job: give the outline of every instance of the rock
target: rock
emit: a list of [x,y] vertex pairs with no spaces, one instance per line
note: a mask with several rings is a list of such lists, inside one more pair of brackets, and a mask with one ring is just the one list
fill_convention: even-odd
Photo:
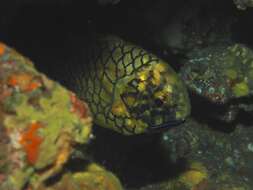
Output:
[[[0,43],[0,48],[0,147],[0,189],[8,190],[37,189],[41,186],[45,185],[44,182],[53,177],[58,175],[64,171],[66,164],[75,151],[76,145],[85,145],[89,142],[91,135],[91,128],[92,120],[89,109],[86,103],[78,99],[75,94],[67,90],[59,84],[49,79],[34,68],[32,62],[4,44]],[[79,173],[73,174],[74,181],[81,184],[79,179],[89,179],[88,184],[96,189],[109,189],[112,187],[116,190],[121,189],[120,183],[114,175],[93,165],[88,167],[84,173]]]
[[104,168],[96,164],[92,163],[90,163],[85,169],[85,171],[81,171],[72,173],[71,172],[67,173],[64,173],[64,174],[59,181],[48,187],[49,186],[43,186],[43,185],[38,188],[38,190],[63,190],[61,189],[68,190],[123,190],[121,185],[119,181],[116,176],[110,172],[105,170]]
[[234,2],[234,3],[238,9],[242,10],[246,10],[248,6],[249,7],[253,7],[253,1],[251,0],[233,0]]
[[232,45],[222,45],[211,46],[198,51],[194,51],[190,54],[190,58],[181,69],[180,73],[186,84],[193,93],[214,104],[221,105],[226,105],[225,112],[219,116],[221,120],[230,122],[235,120],[238,110],[243,110],[246,112],[251,112],[252,108],[252,104],[250,102],[250,98],[253,92],[253,50],[242,44],[234,44]]

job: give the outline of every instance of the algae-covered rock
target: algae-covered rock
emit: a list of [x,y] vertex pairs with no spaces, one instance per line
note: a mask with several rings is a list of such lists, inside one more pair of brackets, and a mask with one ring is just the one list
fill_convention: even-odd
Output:
[[102,167],[96,164],[92,163],[91,163],[86,167],[85,171],[81,171],[73,173],[69,172],[64,174],[58,182],[51,186],[43,186],[43,185],[38,188],[38,190],[63,190],[61,189],[68,190],[121,190],[123,189],[119,181],[116,176]]
[[235,45],[227,46],[209,47],[205,49],[201,50],[197,52],[193,52],[190,59],[181,70],[181,75],[185,81],[189,88],[198,94],[207,98],[211,101],[215,103],[224,103],[233,98],[245,97],[251,95],[253,91],[253,51],[249,48],[244,45],[240,44],[233,44]]
[[85,172],[79,172],[74,174],[73,176],[74,180],[80,187],[80,189],[86,190],[84,189],[91,190],[122,190],[122,187],[118,179],[110,172],[105,170],[105,169],[98,165],[93,163],[90,163],[92,164],[88,165]]
[[222,105],[227,104],[228,106],[226,113],[222,114],[222,121],[234,121],[238,111],[241,110],[248,112],[252,111],[252,103],[249,101],[245,102],[240,100],[250,99],[252,97],[253,89],[253,50],[242,44],[234,44],[232,45],[221,45],[211,46],[198,51],[194,51],[190,54],[190,58],[181,69],[180,73],[188,88],[194,93],[207,100],[211,103]]
[[201,165],[203,164],[198,162],[194,162],[190,164],[189,167],[176,178],[166,183],[163,183],[161,187],[161,189],[167,190],[171,189],[176,190],[203,190],[201,189],[209,190],[207,183],[208,179],[208,172],[204,165]]
[[75,94],[67,90],[57,83],[50,80],[44,75],[36,71],[31,61],[17,53],[12,49],[1,43],[0,46],[0,137],[0,190],[22,190],[25,186],[34,189],[44,181],[49,178],[62,171],[64,165],[72,154],[76,144],[85,144],[89,141],[91,132],[91,116],[87,105],[76,98]]
[[[177,155],[184,149],[183,159],[184,161],[184,168],[176,175],[160,184],[159,188],[155,188],[153,189],[171,190],[169,189],[178,190],[214,190],[237,189],[248,190],[252,189],[253,169],[252,171],[253,165],[251,164],[253,156],[253,152],[251,149],[251,140],[253,136],[253,132],[251,127],[245,129],[243,126],[239,126],[229,134],[213,130],[207,125],[201,124],[193,120],[190,120],[184,124],[188,126],[178,129],[174,129],[177,131],[168,131],[163,134],[161,140],[161,145],[163,148],[163,153],[167,160],[176,157],[183,158]],[[172,150],[172,147],[176,147],[178,150]],[[171,141],[169,138],[175,135]]]

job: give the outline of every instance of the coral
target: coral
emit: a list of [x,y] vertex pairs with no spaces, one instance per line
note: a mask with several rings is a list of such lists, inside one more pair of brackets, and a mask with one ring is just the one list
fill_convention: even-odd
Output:
[[38,135],[38,130],[43,126],[39,123],[35,122],[32,122],[28,127],[27,131],[26,131],[21,134],[20,143],[23,147],[25,149],[28,161],[31,164],[35,164],[37,160],[38,157],[40,144],[42,143],[43,139],[39,136]]
[[232,90],[234,94],[235,97],[239,97],[248,96],[250,92],[249,93],[249,88],[246,82],[242,82],[235,84],[232,88]]
[[85,118],[87,117],[89,113],[88,114],[88,109],[86,107],[83,102],[78,99],[75,94],[71,93],[70,97],[72,105],[72,106],[70,111],[73,112],[77,113],[79,116],[80,117]]
[[123,189],[120,183],[116,177],[110,172],[107,171],[97,164],[91,163],[91,164],[87,166],[86,172],[82,172],[76,173],[73,175],[74,180],[79,184],[80,188],[80,189],[89,190],[121,190]]
[[[73,93],[65,89],[57,83],[50,80],[44,75],[36,71],[31,61],[25,58],[15,51],[4,44],[0,44],[0,133],[1,137],[0,142],[0,189],[22,190],[25,185],[32,187],[30,189],[35,189],[43,183],[47,179],[62,171],[65,164],[73,153],[75,144],[84,145],[89,142],[91,131],[91,117],[88,107],[85,102],[80,101]],[[37,170],[42,171],[44,172],[37,172]]]
[[7,84],[13,87],[17,87],[20,88],[21,91],[30,92],[34,90],[35,90],[41,86],[42,86],[40,81],[38,81],[38,78],[33,77],[32,74],[26,73],[18,73],[11,75],[8,79]]
[[37,190],[62,190],[60,189],[69,190],[123,190],[123,188],[116,176],[111,173],[100,166],[94,163],[90,163],[84,171],[75,172],[73,173],[69,172],[64,174],[59,181],[50,186],[47,186],[43,185],[39,186]]
[[179,180],[183,184],[191,189],[195,188],[193,187],[199,185],[201,182],[207,179],[208,179],[208,175],[207,170],[201,163],[195,162],[190,165],[189,169],[182,174],[180,175]]
[[[0,51],[3,55],[0,58],[0,159],[0,189],[11,190],[33,190],[44,189],[51,190],[64,189],[110,190],[122,190],[119,180],[110,172],[95,164],[88,165],[86,169],[82,171],[70,171],[67,164],[72,154],[74,154],[76,145],[83,146],[89,142],[91,134],[91,116],[88,107],[86,103],[78,99],[74,93],[67,90],[57,83],[48,79],[46,76],[36,71],[31,62],[8,47],[1,44]],[[55,181],[51,186],[47,186],[47,180],[60,174],[64,176],[60,179]],[[86,152],[80,152],[83,158],[86,158]],[[84,159],[84,164],[88,161]],[[68,171],[65,173],[61,172]]]
[[5,46],[6,48],[5,44],[1,43],[0,44],[0,56],[2,56],[5,52]]

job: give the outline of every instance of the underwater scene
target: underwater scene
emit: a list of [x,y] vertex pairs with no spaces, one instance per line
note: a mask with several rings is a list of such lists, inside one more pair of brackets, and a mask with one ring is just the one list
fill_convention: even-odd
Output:
[[88,0],[84,1],[62,0],[22,0],[24,1],[10,0],[1,3],[0,10],[0,190],[253,190],[253,0],[117,0]]

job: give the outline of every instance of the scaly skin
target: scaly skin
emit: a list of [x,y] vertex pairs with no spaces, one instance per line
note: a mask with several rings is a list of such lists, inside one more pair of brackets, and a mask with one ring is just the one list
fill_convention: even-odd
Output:
[[177,125],[184,121],[190,112],[190,106],[188,96],[185,88],[182,82],[170,66],[156,56],[133,44],[124,41],[118,37],[108,36],[97,41],[90,50],[88,64],[80,66],[73,76],[75,79],[75,90],[79,96],[86,101],[89,105],[94,118],[94,122],[100,126],[112,129],[125,135],[140,134],[155,129],[169,127],[173,125]]

